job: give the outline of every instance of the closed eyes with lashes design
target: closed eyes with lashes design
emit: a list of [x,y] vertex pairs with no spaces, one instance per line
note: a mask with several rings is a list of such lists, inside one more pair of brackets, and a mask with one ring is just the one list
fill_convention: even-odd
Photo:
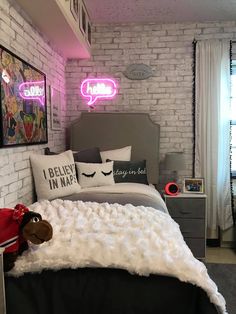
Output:
[[[89,178],[93,178],[95,176],[96,172],[96,171],[90,174],[87,174],[83,172],[82,175]],[[112,174],[112,170],[108,172],[101,171],[101,172],[104,176],[108,176]]]
[[83,176],[93,178],[91,177],[95,177],[93,176],[97,173],[95,172],[94,172],[91,174],[82,173]]
[[101,173],[105,176],[107,176],[111,174],[112,172],[112,170],[108,172],[101,171]]
[[81,188],[93,187],[106,186],[115,184],[114,177],[113,165],[114,163],[113,161],[102,164],[101,162],[100,164],[96,163],[92,164],[93,163],[78,163],[76,164],[78,172],[79,182]]

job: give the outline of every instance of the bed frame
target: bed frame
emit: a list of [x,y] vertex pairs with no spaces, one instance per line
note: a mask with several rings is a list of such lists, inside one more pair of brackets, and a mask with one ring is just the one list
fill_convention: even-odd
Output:
[[[152,122],[148,114],[142,113],[129,113],[107,112],[103,113],[87,112],[82,112],[79,119],[75,120],[71,125],[69,129],[70,143],[70,148],[73,150],[80,150],[98,146],[102,150],[106,150],[120,148],[125,146],[132,145],[132,160],[140,160],[147,159],[148,179],[150,183],[157,184],[159,176],[159,148],[160,126]],[[0,251],[0,314],[5,314],[6,312],[4,281],[2,258],[3,256]]]
[[132,160],[141,160],[146,159],[147,162],[148,176],[149,183],[157,184],[159,177],[159,149],[160,127],[159,125],[152,122],[148,114],[144,113],[102,112],[82,112],[80,118],[72,123],[69,130],[69,135],[70,149],[75,150],[80,150],[98,146],[102,150],[106,150],[115,149],[131,145],[132,147]]
[[[202,289],[194,285],[181,281],[174,277],[161,275],[139,276],[120,269],[93,268],[85,269],[63,269],[56,272],[47,270],[39,274],[27,274],[19,278],[9,276],[5,278],[8,314],[16,314],[16,304],[18,313],[33,314],[46,313],[45,309],[49,309],[47,313],[53,313],[62,314],[79,312],[83,314],[91,313],[116,313],[120,312],[125,313],[135,313],[139,314],[148,313],[167,313],[184,314],[188,308],[188,314],[217,314],[216,309]],[[159,141],[160,127],[152,122],[147,114],[139,113],[86,113],[81,114],[80,119],[72,123],[70,130],[70,149],[79,150],[98,146],[102,150],[121,148],[128,145],[132,145],[132,160],[147,159],[149,183],[158,183],[159,172],[158,168],[159,162]],[[72,296],[67,290],[70,286],[70,292],[74,292]],[[21,292],[27,291],[27,294]]]
[[6,310],[5,297],[5,285],[4,280],[3,263],[3,248],[0,248],[0,314],[6,314]]

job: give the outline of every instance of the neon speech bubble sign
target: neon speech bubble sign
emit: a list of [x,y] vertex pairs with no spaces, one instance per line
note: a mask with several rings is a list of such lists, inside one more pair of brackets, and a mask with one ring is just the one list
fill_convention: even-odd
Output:
[[82,81],[81,88],[81,92],[82,96],[89,99],[88,104],[90,106],[91,106],[99,99],[109,99],[113,98],[116,94],[117,93],[117,89],[116,84],[114,80],[108,78],[100,79],[95,78],[93,79],[86,79]]
[[36,81],[32,82],[25,82],[20,84],[19,87],[19,94],[23,99],[32,100],[38,100],[42,106],[43,105],[44,105],[45,92],[44,89],[44,81]]

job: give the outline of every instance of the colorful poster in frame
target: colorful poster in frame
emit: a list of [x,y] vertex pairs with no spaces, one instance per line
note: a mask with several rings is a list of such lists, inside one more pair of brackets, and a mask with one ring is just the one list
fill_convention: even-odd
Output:
[[0,114],[0,147],[5,147],[21,145],[39,144],[48,143],[47,124],[46,88],[46,75],[4,47],[0,45],[0,60],[1,82],[0,95],[1,99]]

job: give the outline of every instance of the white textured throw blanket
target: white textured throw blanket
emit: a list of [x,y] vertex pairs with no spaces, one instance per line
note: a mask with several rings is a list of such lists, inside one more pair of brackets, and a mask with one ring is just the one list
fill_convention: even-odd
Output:
[[26,272],[38,272],[46,268],[53,269],[87,267],[109,267],[125,269],[132,273],[136,273],[140,275],[159,274],[174,276],[185,282],[189,282],[203,288],[207,293],[211,301],[218,306],[220,313],[226,313],[224,299],[217,289],[216,285],[209,277],[205,265],[193,257],[192,253],[184,241],[178,225],[169,215],[152,208],[148,208],[141,206],[136,207],[128,204],[124,206],[118,204],[98,203],[92,202],[53,200],[55,201],[42,201],[32,205],[30,209],[39,213],[52,224],[54,230],[53,239],[39,246],[31,245],[29,250],[19,257],[14,268],[9,274],[19,276]]

